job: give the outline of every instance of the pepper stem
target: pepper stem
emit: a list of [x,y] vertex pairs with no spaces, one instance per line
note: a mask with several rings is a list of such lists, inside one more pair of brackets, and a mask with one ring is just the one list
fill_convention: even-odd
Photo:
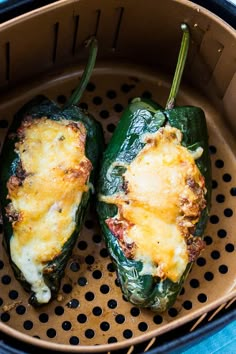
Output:
[[64,109],[70,107],[70,106],[78,104],[79,101],[90,79],[96,61],[98,45],[97,47],[97,41],[95,37],[91,37],[86,41],[85,45],[86,47],[90,47],[89,58],[81,79],[78,86],[68,100],[64,107]]
[[176,96],[177,96],[182,77],[183,72],[185,65],[187,57],[189,45],[190,35],[188,25],[184,23],[180,25],[183,32],[182,40],[177,63],[174,76],[171,87],[168,100],[167,99],[166,109],[170,109],[174,108],[175,104]]

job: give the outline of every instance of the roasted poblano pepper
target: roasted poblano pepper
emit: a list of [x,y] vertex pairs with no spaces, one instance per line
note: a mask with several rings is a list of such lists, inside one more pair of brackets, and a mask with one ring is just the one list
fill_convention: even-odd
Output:
[[30,303],[35,306],[47,303],[57,295],[66,265],[78,236],[87,209],[90,196],[93,189],[94,178],[103,144],[103,138],[101,126],[90,114],[79,108],[77,104],[90,78],[95,62],[97,51],[97,40],[93,38],[88,41],[90,48],[89,59],[79,85],[63,108],[43,96],[38,96],[25,105],[16,115],[10,128],[2,149],[0,178],[1,186],[0,198],[4,224],[4,238],[3,243],[6,249],[16,277],[27,291],[31,292]]
[[204,112],[199,107],[187,106],[175,107],[175,101],[187,55],[190,35],[187,25],[182,24],[183,36],[177,65],[167,105],[164,109],[158,104],[151,100],[137,98],[132,101],[124,112],[103,156],[99,181],[98,210],[102,231],[110,254],[115,264],[120,284],[125,298],[135,305],[161,312],[173,305],[190,270],[192,265],[204,247],[203,234],[209,214],[211,193],[211,170],[208,146],[208,134]]

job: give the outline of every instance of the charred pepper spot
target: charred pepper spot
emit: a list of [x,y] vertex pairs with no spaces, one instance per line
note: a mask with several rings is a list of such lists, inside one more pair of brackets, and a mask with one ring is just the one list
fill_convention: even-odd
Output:
[[122,177],[122,188],[125,194],[127,195],[129,192],[128,185],[128,181],[124,179],[126,178],[123,176]]
[[5,208],[6,214],[6,215],[11,223],[15,222],[20,221],[22,220],[22,216],[21,213],[18,212],[14,207],[12,203],[9,203],[7,207]]
[[16,177],[23,182],[27,176],[31,175],[25,170],[23,168],[21,161],[20,161],[17,167],[16,172]]
[[125,236],[125,232],[127,228],[133,226],[127,221],[123,220],[121,221],[117,218],[110,218],[105,221],[108,227],[113,234],[117,239],[125,255],[128,259],[133,259],[135,255],[135,251],[136,247],[135,242],[131,241],[131,242],[126,239]]
[[205,249],[205,242],[199,237],[190,236],[187,240],[187,242],[186,240],[188,252],[189,258],[189,262],[194,262],[199,256],[201,252],[201,251]]
[[14,175],[10,177],[8,181],[7,186],[9,192],[12,193],[17,190],[19,186],[22,186],[22,179],[18,177],[15,175]]
[[44,275],[49,274],[55,272],[55,271],[57,268],[57,267],[56,263],[54,263],[50,264],[51,265],[45,267],[43,270],[43,274],[46,274]]

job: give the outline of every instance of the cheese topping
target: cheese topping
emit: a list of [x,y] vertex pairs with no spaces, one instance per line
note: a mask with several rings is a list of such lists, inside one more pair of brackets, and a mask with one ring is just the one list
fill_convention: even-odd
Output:
[[54,121],[46,118],[28,119],[23,122],[18,132],[20,140],[16,145],[16,151],[21,159],[16,176],[11,177],[8,183],[8,193],[11,200],[9,216],[13,218],[13,236],[10,243],[11,255],[13,261],[22,272],[28,282],[32,285],[32,289],[36,294],[38,302],[48,302],[51,296],[50,290],[43,280],[43,271],[48,262],[60,254],[63,246],[72,234],[76,226],[76,212],[83,193],[88,189],[87,184],[92,165],[85,155],[85,146],[86,132],[83,123],[64,120]]
[[[124,247],[133,247],[132,257],[152,266],[143,267],[143,273],[152,271],[153,275],[163,279],[168,278],[174,282],[178,281],[185,270],[189,260],[188,249],[186,241],[186,235],[190,235],[189,227],[193,227],[199,218],[201,210],[204,206],[204,202],[198,202],[203,198],[204,190],[204,180],[190,152],[181,145],[182,136],[179,130],[169,126],[160,129],[154,134],[147,136],[145,146],[127,168],[123,176],[125,189],[123,194],[107,196],[101,196],[100,200],[118,205],[118,215],[107,221],[107,224],[117,237]],[[122,235],[119,226],[119,235],[117,231],[117,225],[124,224]]]

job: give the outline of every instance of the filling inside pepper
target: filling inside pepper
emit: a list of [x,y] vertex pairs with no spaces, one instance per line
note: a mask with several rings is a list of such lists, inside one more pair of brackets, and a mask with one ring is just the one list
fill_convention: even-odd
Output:
[[[174,282],[178,282],[184,272],[189,261],[194,261],[204,246],[203,241],[199,238],[193,236],[195,226],[199,219],[202,211],[206,207],[204,179],[194,160],[194,156],[188,149],[181,145],[182,137],[181,131],[168,125],[159,129],[156,133],[145,136],[146,144],[133,161],[127,166],[123,176],[123,190],[116,195],[100,196],[101,201],[117,205],[118,209],[117,215],[107,219],[106,223],[111,231],[117,238],[127,258],[143,261],[143,274],[151,274],[163,280],[168,278]],[[197,156],[199,157],[199,150]]]
[[63,119],[56,121],[46,118],[34,119],[27,117],[22,123],[17,133],[19,139],[15,146],[15,150],[19,156],[19,162],[16,175],[12,176],[8,182],[8,197],[11,201],[7,209],[7,215],[12,223],[13,233],[10,243],[11,258],[21,271],[34,292],[39,303],[47,303],[52,296],[49,287],[45,284],[43,275],[45,266],[60,254],[63,246],[73,233],[76,227],[76,214],[83,192],[88,191],[88,181],[92,165],[85,155],[86,130],[82,123],[70,121]]

